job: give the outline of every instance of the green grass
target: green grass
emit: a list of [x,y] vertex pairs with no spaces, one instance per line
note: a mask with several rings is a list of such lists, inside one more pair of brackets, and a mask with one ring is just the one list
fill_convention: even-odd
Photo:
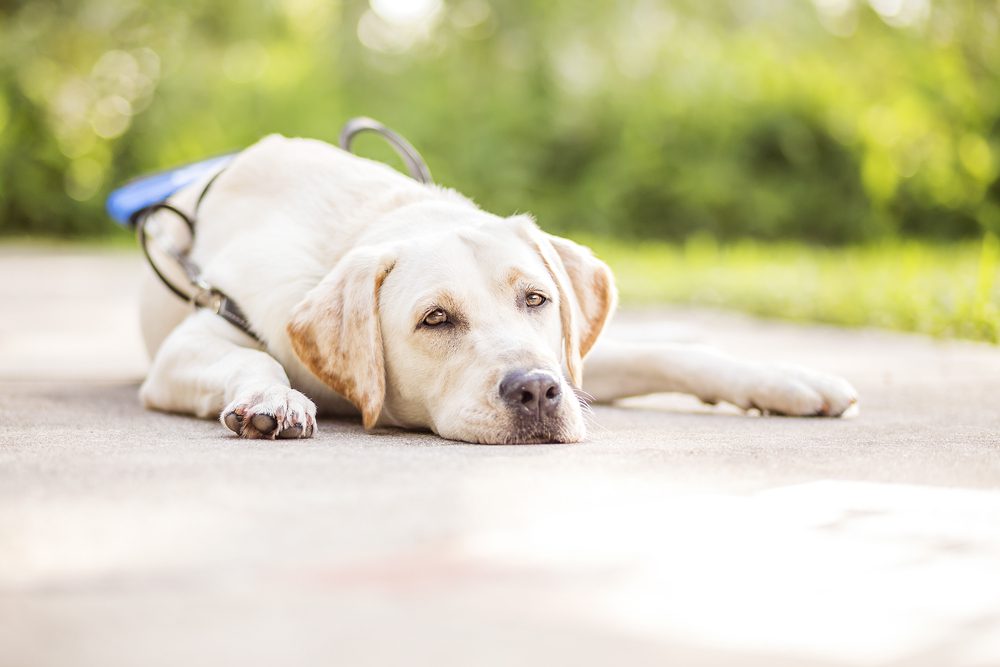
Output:
[[733,308],[765,316],[852,326],[870,326],[1000,343],[1000,242],[991,234],[978,242],[939,244],[915,241],[892,241],[879,244],[841,248],[813,247],[795,243],[740,242],[721,245],[708,238],[697,238],[683,244],[649,242],[631,243],[595,238],[583,240],[614,269],[623,304],[638,305],[668,302]]

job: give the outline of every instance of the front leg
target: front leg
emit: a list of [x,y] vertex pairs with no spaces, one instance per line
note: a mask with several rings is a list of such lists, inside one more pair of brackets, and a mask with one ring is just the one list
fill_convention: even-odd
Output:
[[664,392],[676,392],[694,395],[707,403],[726,401],[744,409],[756,408],[765,413],[802,416],[840,416],[857,401],[857,393],[845,379],[790,365],[759,363],[738,360],[705,346],[681,344],[624,343],[602,339],[585,359],[583,389],[601,403],[627,397]]
[[196,311],[170,333],[157,352],[146,380],[139,391],[145,407],[171,412],[187,413],[202,417],[219,417],[225,427],[244,438],[309,438],[316,430],[316,407],[307,397],[291,388],[287,375],[281,365],[267,353],[255,348],[252,340],[209,311]]

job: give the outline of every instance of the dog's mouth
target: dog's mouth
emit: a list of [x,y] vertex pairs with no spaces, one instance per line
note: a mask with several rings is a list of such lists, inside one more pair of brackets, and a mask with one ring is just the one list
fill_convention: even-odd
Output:
[[550,424],[537,424],[530,427],[499,428],[476,428],[467,423],[464,429],[450,432],[443,430],[431,429],[441,437],[459,442],[487,445],[527,445],[550,444],[567,444],[581,442],[585,436],[585,430],[582,426],[575,428],[570,421],[559,419]]
[[559,419],[550,424],[535,425],[531,427],[520,427],[496,434],[490,434],[476,440],[480,444],[506,445],[569,444],[579,442],[584,439],[585,434],[582,428],[578,431],[569,427],[565,420]]
[[586,435],[586,421],[583,409],[574,409],[578,403],[567,403],[553,414],[533,417],[521,414],[509,405],[492,401],[472,406],[467,406],[459,411],[442,416],[432,422],[431,430],[446,439],[475,444],[500,445],[563,444],[582,442]]
[[501,443],[495,444],[516,445],[552,444],[567,444],[571,442],[570,440],[556,436],[540,434],[541,435],[517,436],[513,436]]

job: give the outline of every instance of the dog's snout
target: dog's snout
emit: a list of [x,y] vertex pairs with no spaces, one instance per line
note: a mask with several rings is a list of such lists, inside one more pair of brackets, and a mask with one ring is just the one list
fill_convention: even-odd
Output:
[[514,412],[520,415],[540,419],[552,416],[556,411],[561,399],[561,384],[558,378],[551,373],[539,370],[516,370],[507,374],[501,382],[499,390],[502,398]]

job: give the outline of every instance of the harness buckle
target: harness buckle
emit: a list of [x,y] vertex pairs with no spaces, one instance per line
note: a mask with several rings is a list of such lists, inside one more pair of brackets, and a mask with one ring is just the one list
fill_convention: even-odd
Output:
[[189,301],[196,307],[207,309],[217,314],[221,312],[224,298],[222,294],[216,289],[199,277],[193,281],[193,285],[196,289],[192,294]]

